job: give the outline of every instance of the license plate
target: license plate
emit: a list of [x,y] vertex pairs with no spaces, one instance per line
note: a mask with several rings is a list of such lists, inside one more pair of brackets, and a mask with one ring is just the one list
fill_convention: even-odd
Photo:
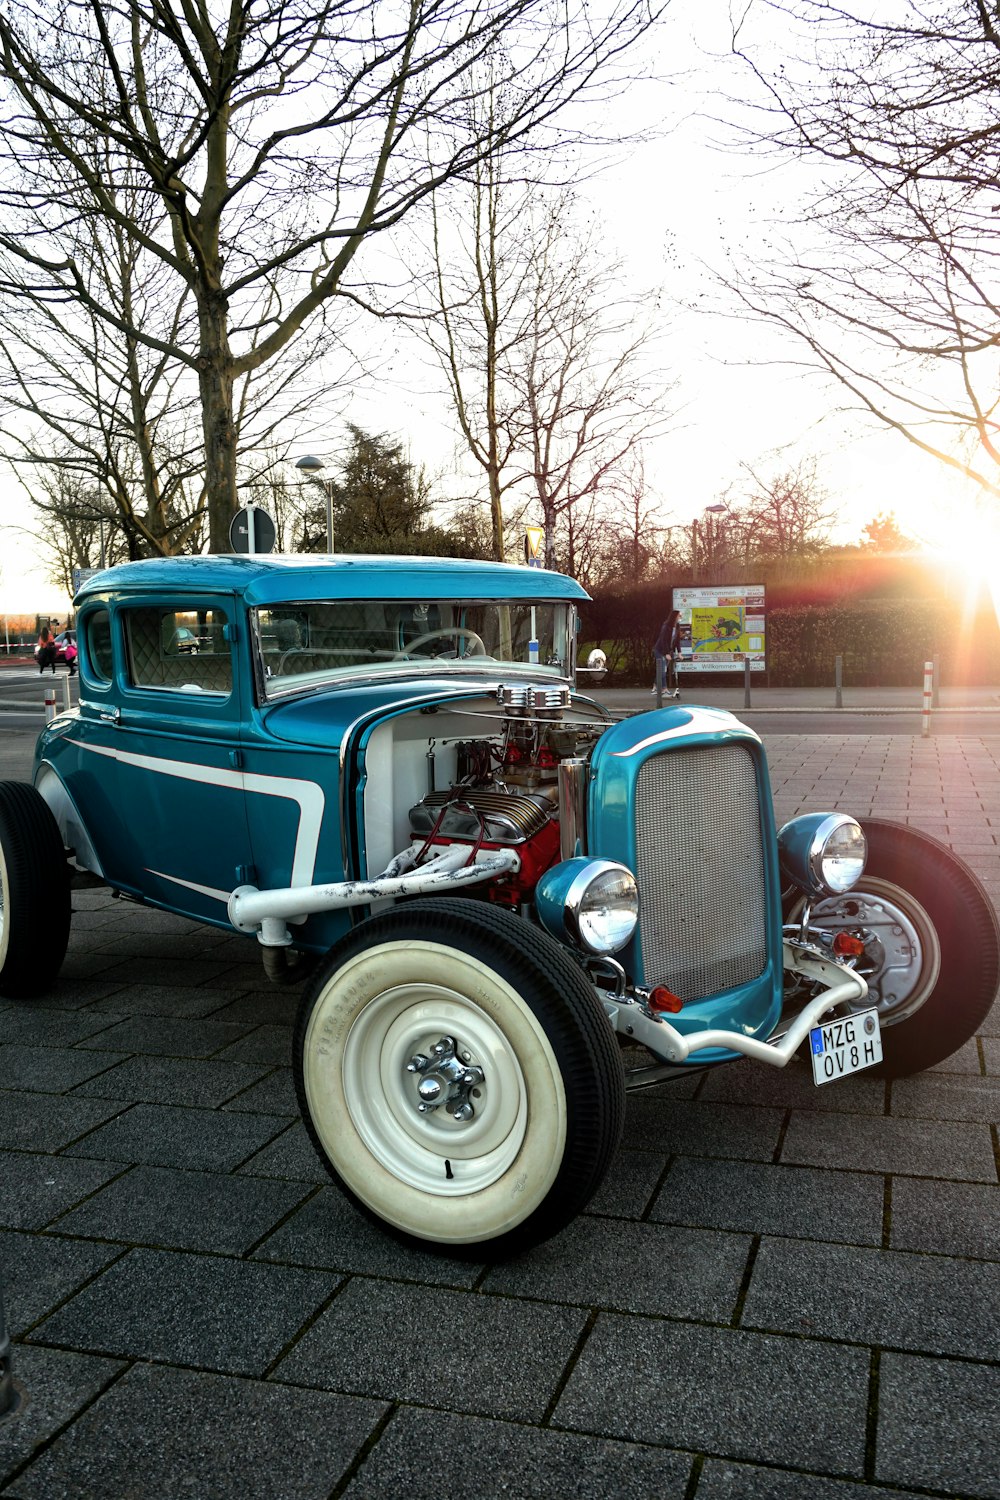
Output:
[[874,1008],[845,1018],[832,1019],[810,1031],[810,1038],[814,1083],[820,1086],[879,1063],[883,1059],[878,1013]]

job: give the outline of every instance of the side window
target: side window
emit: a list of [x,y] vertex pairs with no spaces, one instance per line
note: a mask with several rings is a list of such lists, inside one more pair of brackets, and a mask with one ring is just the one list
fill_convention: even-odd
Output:
[[136,687],[196,693],[228,694],[232,688],[231,648],[225,637],[227,614],[220,609],[148,608],[129,609],[124,613],[125,633],[130,681]]
[[113,676],[113,666],[110,617],[108,610],[100,609],[87,616],[84,628],[85,663],[89,670],[89,675],[97,681],[110,682]]

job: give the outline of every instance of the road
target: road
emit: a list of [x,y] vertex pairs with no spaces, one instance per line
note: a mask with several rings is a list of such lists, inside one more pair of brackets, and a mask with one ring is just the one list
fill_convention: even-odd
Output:
[[[831,703],[817,702],[816,690],[771,690],[770,697],[781,696],[781,703],[760,703],[761,691],[754,692],[757,700],[749,710],[743,707],[741,692],[692,688],[682,701],[683,706],[701,702],[728,709],[763,737],[772,734],[874,736],[891,735],[920,736],[922,716],[918,705],[906,706],[898,690],[855,690],[854,696],[866,698],[837,710]],[[46,689],[55,686],[57,709],[65,707],[67,682],[65,668],[41,676],[34,666],[6,666],[0,674],[0,728],[38,729],[44,721],[44,697]],[[955,695],[931,715],[930,734],[959,736],[1000,734],[1000,689],[986,688]],[[593,694],[617,715],[647,711],[654,705],[650,694],[638,690],[619,689]],[[78,702],[79,678],[67,680],[72,704]]]

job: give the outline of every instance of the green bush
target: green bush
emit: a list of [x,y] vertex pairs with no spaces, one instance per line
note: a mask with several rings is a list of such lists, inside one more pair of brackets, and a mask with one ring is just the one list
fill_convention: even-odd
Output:
[[[907,686],[921,681],[924,661],[938,657],[941,682],[951,686],[1000,682],[1000,628],[993,608],[981,599],[975,612],[965,615],[956,599],[920,597],[844,601],[767,609],[767,681],[775,686],[822,686],[834,683],[836,655],[842,656],[844,686]],[[611,682],[622,685],[652,682],[653,667],[652,644],[670,604],[670,590],[651,584],[624,596],[601,595],[582,607],[582,636],[607,651]]]

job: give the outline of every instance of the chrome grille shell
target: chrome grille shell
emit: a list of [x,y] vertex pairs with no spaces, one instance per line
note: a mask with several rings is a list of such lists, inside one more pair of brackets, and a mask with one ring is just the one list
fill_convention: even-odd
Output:
[[641,895],[641,946],[645,984],[663,984],[688,1002],[758,980],[768,966],[768,891],[755,759],[746,744],[730,743],[668,750],[643,761],[634,786],[636,873]]

